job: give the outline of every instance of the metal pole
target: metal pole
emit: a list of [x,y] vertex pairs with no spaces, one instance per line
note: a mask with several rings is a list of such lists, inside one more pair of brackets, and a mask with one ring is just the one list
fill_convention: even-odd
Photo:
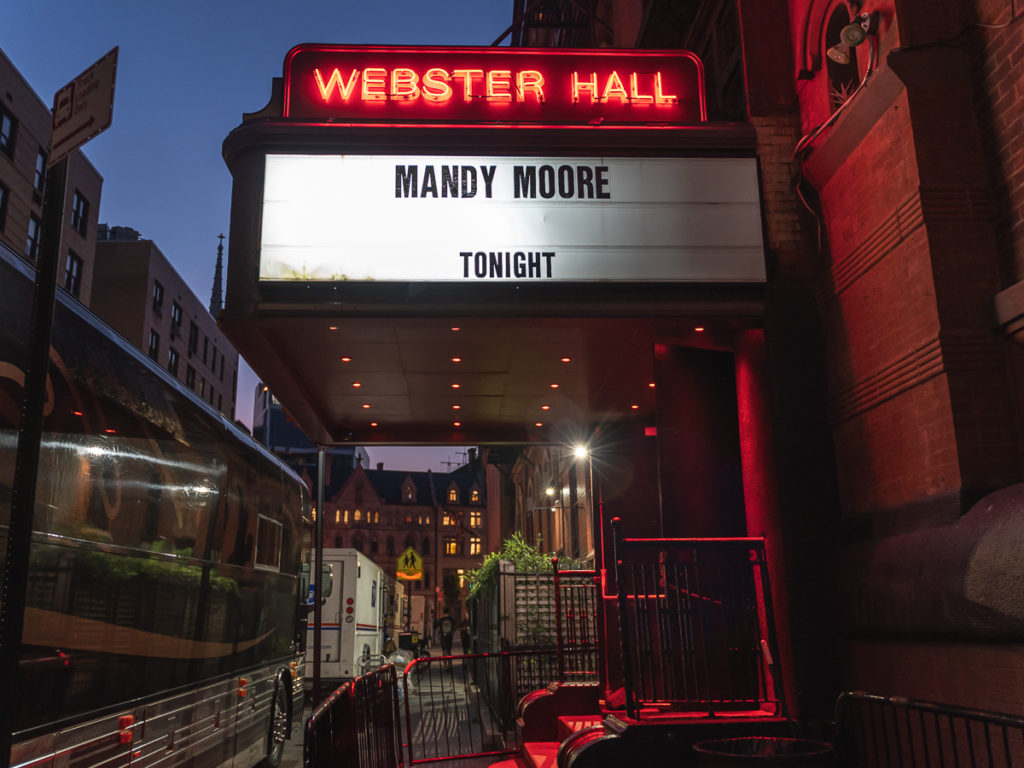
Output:
[[43,213],[41,250],[36,274],[31,321],[29,359],[26,374],[11,503],[6,555],[0,599],[0,677],[8,687],[0,709],[0,765],[9,765],[15,714],[22,699],[19,690],[18,671],[25,607],[39,459],[46,397],[46,384],[52,331],[66,184],[67,157],[48,170]]
[[323,548],[324,492],[325,464],[325,449],[319,446],[317,457],[317,512],[314,524],[314,539],[315,567],[314,596],[313,679],[312,695],[314,707],[321,702],[321,646],[322,612]]

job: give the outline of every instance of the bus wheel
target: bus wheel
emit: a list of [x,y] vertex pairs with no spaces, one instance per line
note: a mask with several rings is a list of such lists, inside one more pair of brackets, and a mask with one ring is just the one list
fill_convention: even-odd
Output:
[[285,681],[282,677],[278,677],[275,683],[273,699],[271,705],[267,755],[261,764],[263,768],[278,768],[282,760],[289,727],[288,700],[288,690]]

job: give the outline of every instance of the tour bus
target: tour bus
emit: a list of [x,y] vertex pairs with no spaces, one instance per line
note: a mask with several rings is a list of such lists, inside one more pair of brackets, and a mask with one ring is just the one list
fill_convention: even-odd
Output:
[[[320,678],[330,687],[352,679],[380,663],[385,654],[396,649],[405,605],[404,586],[355,548],[324,548],[323,553],[324,565],[330,569],[331,593],[324,602],[321,613]],[[312,612],[307,616],[307,680],[313,676],[313,645],[315,626]]]
[[[4,696],[17,695],[11,766],[104,766],[277,766],[293,721],[302,719],[304,598],[299,581],[310,506],[305,486],[293,472],[69,296],[58,290],[50,360],[17,691],[4,682]],[[5,555],[27,352],[34,268],[7,248],[0,245],[0,559]]]

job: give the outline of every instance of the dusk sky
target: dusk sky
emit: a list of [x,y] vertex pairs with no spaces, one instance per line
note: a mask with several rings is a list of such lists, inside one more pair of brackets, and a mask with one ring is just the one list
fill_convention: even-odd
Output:
[[[219,233],[228,235],[231,177],[221,157],[221,143],[246,112],[259,111],[269,100],[272,78],[281,75],[284,56],[293,45],[306,42],[357,44],[490,45],[511,23],[512,3],[508,0],[455,0],[439,4],[405,0],[362,3],[307,0],[285,3],[262,0],[179,0],[169,4],[141,0],[4,0],[0,46],[46,105],[51,105],[54,92],[116,46],[120,46],[112,127],[86,145],[84,152],[104,179],[99,222],[133,228],[154,241],[205,305],[209,302]],[[457,448],[449,447],[431,452],[370,449],[371,459],[395,468],[444,470],[439,462],[456,457]],[[255,378],[245,364],[239,378],[237,418],[250,425]]]

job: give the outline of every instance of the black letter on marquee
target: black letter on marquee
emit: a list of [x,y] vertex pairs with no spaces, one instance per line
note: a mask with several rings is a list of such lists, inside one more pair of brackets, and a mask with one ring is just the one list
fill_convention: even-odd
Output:
[[472,252],[462,251],[459,255],[463,258],[464,262],[464,277],[469,278],[469,259],[473,256]]
[[555,252],[542,252],[542,255],[546,261],[547,274],[545,276],[549,278],[552,277],[552,268],[551,261],[555,256]]
[[608,171],[608,166],[596,166],[597,196],[598,199],[610,199],[611,197],[610,192],[606,191],[609,181],[606,175]]
[[395,169],[395,194],[396,198],[407,197],[417,197],[418,174],[418,170],[417,166],[409,166],[397,165]]
[[462,198],[475,197],[477,190],[477,181],[476,168],[473,166],[462,166],[461,169],[462,174],[461,185]]
[[425,166],[424,178],[424,182],[421,189],[422,196],[427,197],[429,192],[429,195],[437,199],[438,195],[436,177],[435,171],[432,165]]
[[442,184],[441,197],[458,197],[458,166],[448,166],[446,165],[442,167]]
[[555,193],[555,171],[553,167],[549,165],[541,165],[539,173],[539,185],[541,198],[548,199],[553,197]]
[[481,166],[481,170],[485,185],[485,195],[488,199],[492,197],[492,184],[496,170],[496,166]]
[[514,198],[536,198],[536,168],[532,166],[527,167],[521,166],[514,166]]

